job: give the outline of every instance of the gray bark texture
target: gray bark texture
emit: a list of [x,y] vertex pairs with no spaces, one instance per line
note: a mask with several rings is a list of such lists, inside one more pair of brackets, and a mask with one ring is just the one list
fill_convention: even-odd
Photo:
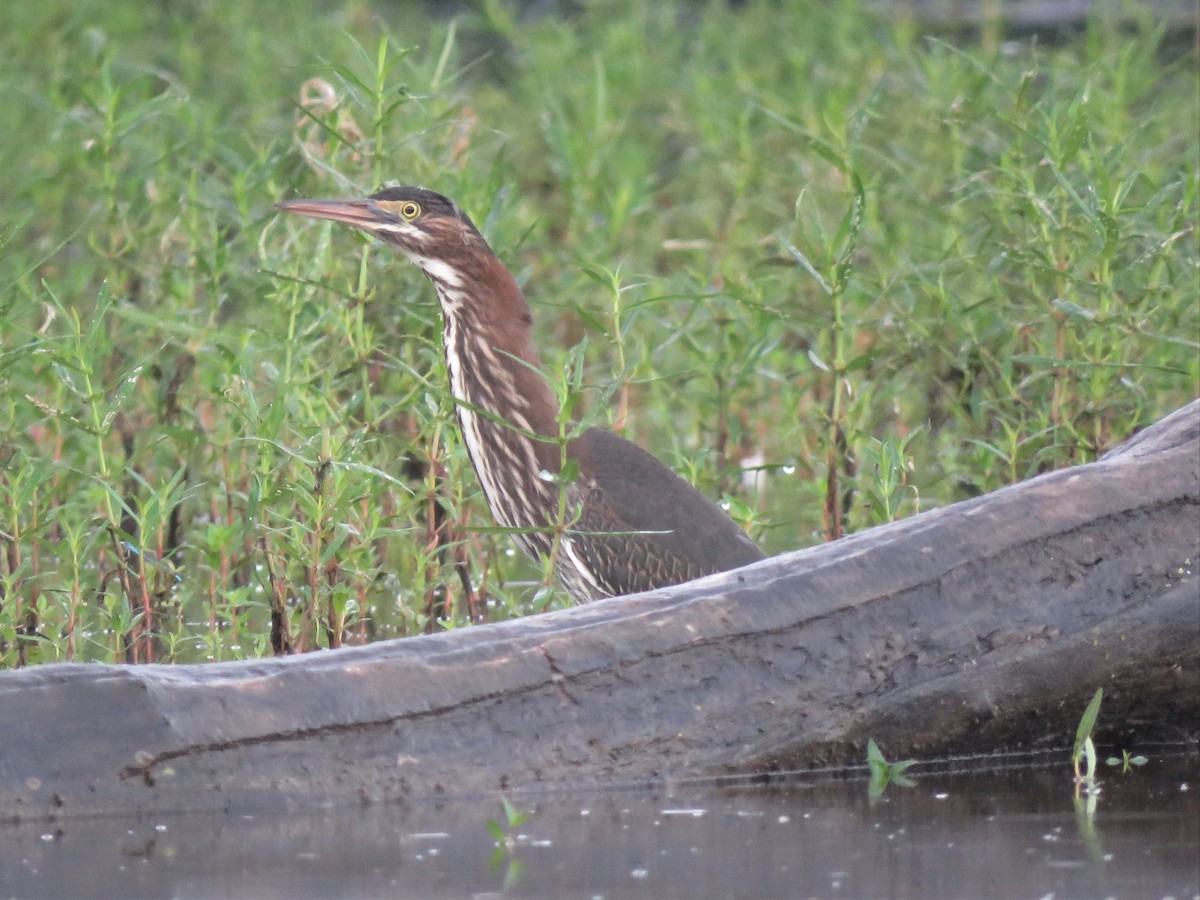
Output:
[[1093,463],[1050,473],[988,495],[685,585],[514,621],[298,657],[195,666],[50,665],[0,673],[0,821],[215,809],[258,811],[508,790],[607,786],[700,776],[773,772],[863,760],[866,740],[873,736],[892,759],[1069,745],[1082,710],[1097,687],[1106,689],[1098,736],[1103,740],[1195,739],[1200,716],[1200,402],[1193,402]]

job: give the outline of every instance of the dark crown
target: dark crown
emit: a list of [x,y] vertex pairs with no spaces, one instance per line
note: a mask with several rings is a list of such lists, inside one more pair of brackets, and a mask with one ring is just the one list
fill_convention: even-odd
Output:
[[422,211],[421,219],[438,218],[452,218],[461,222],[477,235],[483,237],[468,215],[452,201],[440,194],[422,187],[412,186],[393,186],[384,188],[369,196],[370,200],[391,203],[409,201],[418,203]]

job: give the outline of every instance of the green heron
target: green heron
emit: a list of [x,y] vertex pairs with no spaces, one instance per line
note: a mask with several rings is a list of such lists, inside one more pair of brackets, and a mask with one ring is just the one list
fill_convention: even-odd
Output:
[[446,197],[419,187],[390,187],[359,200],[293,200],[276,204],[282,211],[349,224],[395,246],[434,283],[443,314],[446,363],[461,432],[490,509],[499,525],[513,529],[519,545],[536,560],[555,555],[556,573],[571,598],[579,602],[673,585],[761,560],[764,554],[718,506],[640,447],[610,432],[590,427],[565,443],[565,459],[573,461],[574,480],[564,486],[558,402],[540,373],[540,360],[531,339],[531,309],[511,273],[499,260],[468,216]]

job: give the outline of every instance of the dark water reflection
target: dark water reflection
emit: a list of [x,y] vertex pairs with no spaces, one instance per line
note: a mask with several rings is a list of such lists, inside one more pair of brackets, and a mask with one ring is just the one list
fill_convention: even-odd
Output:
[[764,787],[685,784],[673,789],[515,798],[530,819],[511,831],[512,849],[505,861],[488,863],[496,847],[486,821],[504,819],[499,799],[383,805],[280,818],[202,816],[0,827],[0,895],[7,897],[477,897],[506,894],[554,898],[785,897],[1171,897],[1188,900],[1200,897],[1200,764],[1194,754],[1153,759],[1148,766],[1124,776],[1107,771],[1093,815],[1075,804],[1067,765],[920,776],[916,788],[891,789],[872,806],[863,779],[801,781]]

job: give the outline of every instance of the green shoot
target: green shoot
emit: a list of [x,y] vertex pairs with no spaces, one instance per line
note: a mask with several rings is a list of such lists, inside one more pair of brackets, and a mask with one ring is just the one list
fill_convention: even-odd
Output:
[[[1096,767],[1097,753],[1091,736],[1096,722],[1103,697],[1103,689],[1099,687],[1085,710],[1078,725],[1072,755],[1076,786],[1083,784],[1093,788]],[[1081,763],[1086,763],[1083,775],[1080,769]]]
[[889,784],[894,784],[900,787],[913,787],[916,782],[903,774],[907,769],[916,764],[916,760],[911,759],[889,763],[874,740],[869,738],[867,746],[867,762],[870,773],[868,795],[872,802],[878,799],[884,792]]

